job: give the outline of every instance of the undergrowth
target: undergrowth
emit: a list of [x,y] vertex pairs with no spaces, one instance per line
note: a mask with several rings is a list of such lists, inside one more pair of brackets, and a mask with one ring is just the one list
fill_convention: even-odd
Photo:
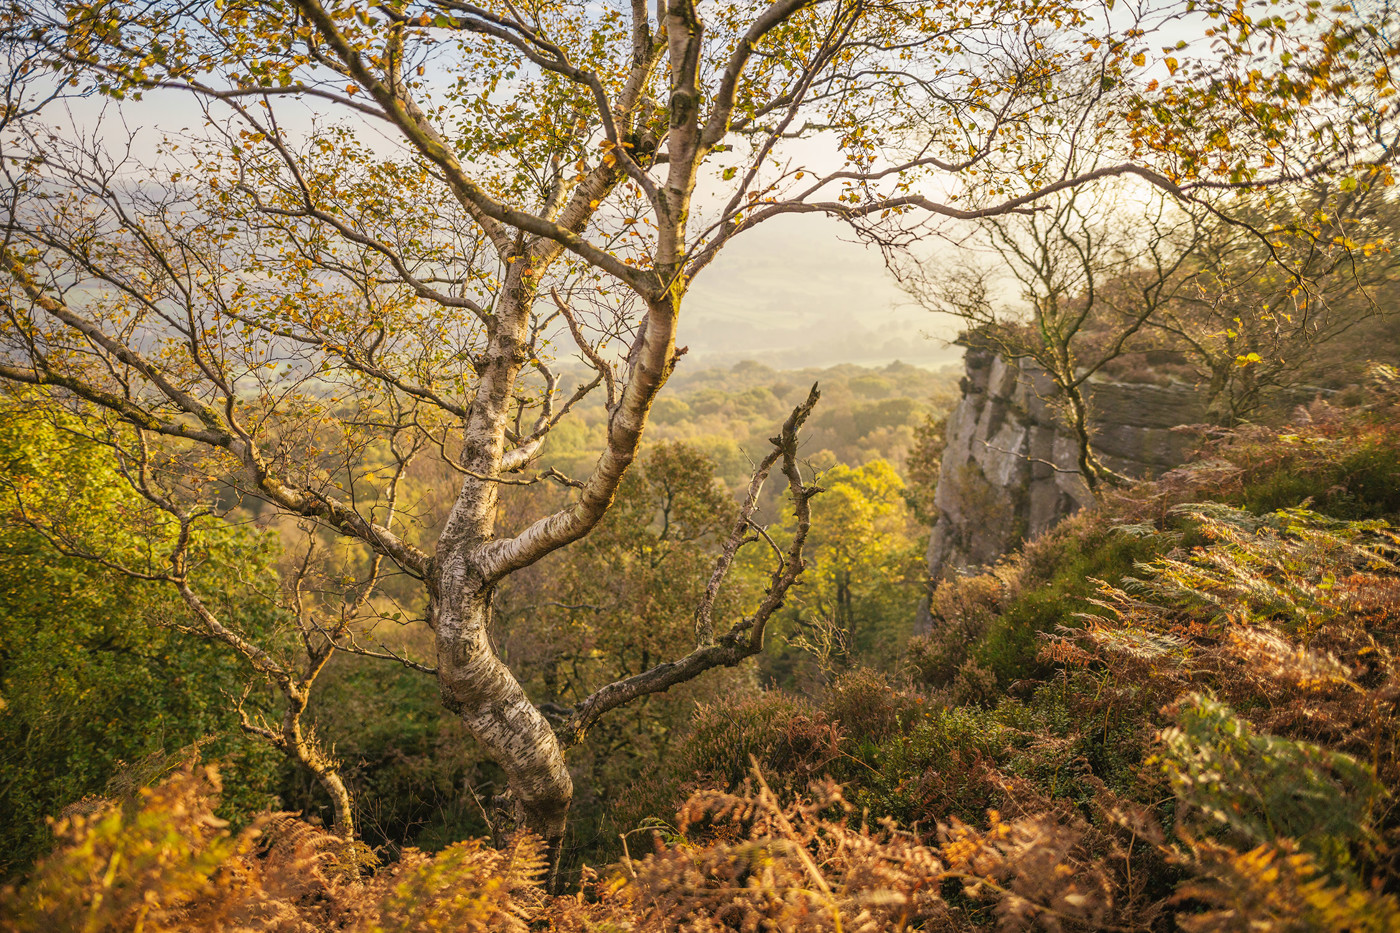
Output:
[[1400,413],[1394,404],[1346,414],[1320,407],[1282,433],[1253,428],[1217,440],[1197,464],[1114,494],[986,573],[946,582],[931,595],[936,630],[909,645],[905,681],[867,670],[850,671],[814,700],[777,693],[701,707],[661,771],[627,793],[618,822],[639,826],[573,895],[552,898],[542,889],[543,851],[526,836],[499,850],[474,840],[384,863],[291,816],[264,815],[236,834],[212,815],[218,774],[191,767],[137,797],[57,822],[58,846],[24,882],[6,891],[0,928],[8,931],[339,930],[663,931],[1134,930],[1241,931],[1400,930],[1400,816],[1394,793],[1400,774]]

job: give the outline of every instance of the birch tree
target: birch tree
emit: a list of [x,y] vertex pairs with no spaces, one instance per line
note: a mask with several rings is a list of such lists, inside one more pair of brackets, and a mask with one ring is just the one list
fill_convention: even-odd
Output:
[[[1236,6],[1087,7],[1058,0],[660,0],[493,2],[454,0],[201,0],[169,7],[115,0],[64,0],[11,9],[6,21],[20,79],[12,82],[3,162],[10,188],[3,249],[5,379],[34,385],[151,443],[200,452],[244,497],[341,535],[423,591],[442,699],[506,773],[525,826],[557,843],[573,796],[563,748],[612,708],[760,651],[767,622],[801,572],[812,485],[800,472],[796,435],[817,394],[793,412],[758,469],[694,617],[694,641],[654,668],[601,688],[574,707],[557,733],[492,648],[491,595],[503,579],[590,533],[639,450],[649,410],[681,355],[676,334],[689,285],[742,233],[778,215],[829,215],[890,243],[922,233],[931,223],[1031,212],[1044,197],[1108,177],[1133,176],[1186,199],[1217,186],[1279,184],[1374,163],[1393,97],[1361,119],[1336,120],[1338,102],[1392,86],[1375,59],[1388,44],[1369,16]],[[788,483],[796,519],[761,602],[736,619],[714,619],[715,597],[738,548],[750,545],[753,502],[772,469]],[[389,476],[359,466],[354,451],[390,453],[407,431],[455,470],[457,490],[444,514],[408,517],[387,506]],[[113,144],[111,132],[53,129],[64,95],[118,98],[117,115],[131,124],[158,119],[178,94],[203,108],[203,126],[168,134],[156,153]],[[547,466],[547,436],[589,391],[608,406],[606,444],[586,476],[566,477]],[[514,528],[498,527],[499,497],[526,482],[561,482],[574,491],[567,506]],[[1186,23],[1200,47],[1153,47],[1157,30]],[[574,388],[552,359],[571,353],[593,373]],[[1113,157],[1079,172],[1083,150]]]

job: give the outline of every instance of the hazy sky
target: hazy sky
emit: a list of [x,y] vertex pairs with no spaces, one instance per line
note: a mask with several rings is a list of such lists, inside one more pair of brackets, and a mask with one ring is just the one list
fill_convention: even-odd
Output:
[[[954,323],[915,307],[893,282],[877,250],[864,248],[842,222],[813,215],[778,217],[737,237],[695,281],[685,303],[678,341],[700,360],[717,362],[753,358],[776,367],[824,366],[847,362],[881,366],[897,359],[918,365],[938,366],[957,361],[962,351],[947,344],[957,329]],[[97,131],[118,150],[134,131],[138,161],[150,161],[160,136],[200,134],[205,115],[190,94],[155,91],[140,102],[73,101],[69,114],[54,121]],[[280,101],[278,114],[284,128],[310,126],[314,103]],[[359,125],[356,133],[374,149],[381,138],[386,155],[403,144],[377,126]],[[836,157],[830,146],[804,139],[797,154],[819,161]]]
[[775,366],[828,365],[843,362],[882,364],[898,359],[920,365],[939,365],[955,361],[962,352],[946,345],[957,329],[954,323],[913,306],[886,271],[878,251],[857,244],[848,229],[838,221],[808,215],[777,218],[739,236],[727,246],[715,263],[696,278],[685,304],[678,342],[700,356],[751,357]]

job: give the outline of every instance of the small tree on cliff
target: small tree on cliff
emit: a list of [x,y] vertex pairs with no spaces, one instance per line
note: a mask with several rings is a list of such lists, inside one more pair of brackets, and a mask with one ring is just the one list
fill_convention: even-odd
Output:
[[[1319,372],[1329,368],[1346,370],[1329,348],[1376,319],[1399,316],[1397,270],[1400,265],[1400,241],[1396,241],[1400,208],[1393,189],[1378,184],[1326,185],[1256,197],[1231,219],[1246,218],[1251,227],[1270,231],[1266,239],[1219,218],[1209,218],[1190,257],[1191,283],[1162,305],[1150,324],[1174,347],[1180,348],[1193,366],[1206,394],[1209,415],[1220,424],[1233,425],[1257,415],[1272,391],[1343,373]],[[1364,362],[1388,351],[1362,342],[1342,355]]]
[[980,220],[977,241],[994,257],[991,263],[972,262],[946,272],[913,262],[895,266],[907,291],[930,310],[958,317],[967,327],[960,340],[1011,361],[1029,361],[1048,381],[1077,449],[1075,468],[1091,489],[1122,479],[1102,463],[1094,448],[1088,386],[1129,353],[1160,349],[1177,350],[1197,375],[1209,412],[1219,423],[1232,424],[1258,411],[1268,390],[1297,381],[1324,345],[1387,310],[1377,299],[1393,278],[1389,220],[1395,211],[1381,173],[1365,181],[1237,198],[1228,216],[1215,205],[1185,205],[1166,193],[1077,189],[1059,196],[1039,214]]
[[[10,193],[3,244],[5,379],[38,385],[160,460],[151,492],[192,515],[216,476],[270,511],[315,522],[422,587],[443,700],[505,771],[526,826],[559,840],[573,792],[562,749],[611,708],[759,651],[767,621],[801,570],[810,486],[797,471],[796,434],[816,395],[791,416],[750,487],[780,464],[799,518],[760,606],[718,631],[710,609],[734,551],[750,538],[743,508],[696,614],[694,642],[678,658],[594,692],[556,732],[491,646],[491,594],[504,578],[592,531],[638,451],[649,409],[680,355],[674,339],[688,286],[736,236],[770,218],[795,212],[837,216],[890,243],[905,240],[931,219],[991,217],[1032,210],[1046,196],[1107,177],[1133,174],[1184,198],[1225,183],[1275,184],[1364,161],[1395,108],[1389,100],[1352,121],[1331,121],[1326,145],[1305,146],[1325,107],[1369,90],[1380,72],[1335,50],[1377,42],[1369,21],[1345,14],[1253,17],[1233,5],[1200,9],[1215,47],[1194,62],[1180,50],[1148,60],[1150,31],[1183,11],[1090,12],[1060,0],[782,0],[735,4],[542,2],[215,0],[170,6],[110,0],[61,0],[8,12],[16,75],[55,68],[62,86],[10,83],[4,161]],[[127,149],[100,132],[59,133],[35,116],[35,100],[94,90],[130,100],[131,113],[183,91],[209,109],[205,133],[170,139],[143,177]],[[390,505],[391,463],[404,444],[425,445],[456,471],[458,490],[445,514],[410,518]],[[590,390],[606,396],[606,444],[588,475],[575,481],[538,466],[549,433]],[[498,528],[498,498],[514,485],[552,478],[577,490],[570,504],[516,528]],[[552,339],[569,340],[595,375],[570,392],[551,362]],[[1080,172],[1084,150],[1115,158]],[[1176,77],[1149,85],[1143,70],[1166,67]],[[343,122],[307,122],[310,103]]]
[[[1044,211],[1030,216],[984,220],[980,229],[995,261],[990,265],[966,265],[943,274],[915,265],[901,269],[904,288],[929,309],[958,317],[968,326],[959,340],[970,346],[988,350],[1007,361],[1033,363],[1032,376],[1044,374],[1055,392],[1045,400],[1060,408],[1076,445],[1075,469],[1091,489],[1122,479],[1100,460],[1094,448],[1088,388],[1091,380],[1126,352],[1136,349],[1168,306],[1190,288],[1197,272],[1188,261],[1200,239],[1199,226],[1164,193],[1150,193],[1142,209],[1126,213],[1107,209],[1102,192],[1081,189],[1062,195]],[[1007,273],[1019,294],[1012,297],[1000,291]]]

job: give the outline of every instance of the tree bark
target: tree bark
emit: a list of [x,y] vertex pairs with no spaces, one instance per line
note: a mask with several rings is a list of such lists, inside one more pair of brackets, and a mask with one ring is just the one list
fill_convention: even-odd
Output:
[[606,512],[621,479],[637,454],[649,407],[673,366],[676,300],[671,294],[650,302],[642,336],[629,363],[627,384],[609,420],[607,445],[575,504],[535,523],[510,540],[493,540],[498,484],[489,480],[500,473],[505,435],[516,378],[525,359],[530,305],[535,296],[535,283],[529,277],[509,278],[500,295],[485,352],[478,366],[480,381],[467,418],[462,464],[469,472],[442,532],[428,578],[430,623],[435,631],[438,675],[443,704],[461,718],[488,756],[504,769],[521,826],[543,837],[550,849],[549,886],[554,890],[573,787],[556,732],[494,650],[490,640],[491,601],[495,584],[512,572],[587,534]]
[[331,770],[323,775],[317,774],[323,787],[331,797],[332,801],[334,818],[333,832],[344,839],[351,840],[355,839],[356,830],[351,797],[343,781],[337,771]]
[[522,258],[509,266],[488,331],[487,347],[476,363],[480,381],[467,413],[461,464],[469,471],[442,531],[428,577],[429,621],[435,633],[438,679],[443,705],[459,717],[490,759],[504,769],[521,826],[543,837],[550,849],[550,887],[555,886],[561,844],[574,788],[552,727],[493,649],[489,631],[494,578],[482,570],[479,552],[494,538],[499,484],[491,480],[501,472],[506,432],[518,375],[527,357],[529,317],[538,284]]
[[356,832],[352,798],[334,763],[303,736],[299,716],[289,716],[284,724],[284,740],[290,755],[310,771],[331,800],[333,811],[332,833],[348,841],[354,840]]
[[443,705],[460,717],[489,757],[504,769],[521,825],[545,839],[550,851],[549,887],[555,886],[562,840],[574,790],[561,747],[552,727],[492,648],[489,636],[491,591],[483,586],[463,554],[439,555],[430,584],[430,618],[436,630],[438,676]]
[[1097,493],[1101,485],[1122,485],[1124,478],[1104,465],[1094,453],[1088,418],[1088,410],[1082,389],[1077,385],[1069,385],[1064,389],[1070,412],[1070,426],[1075,436],[1077,448],[1077,465],[1087,484],[1091,493]]

